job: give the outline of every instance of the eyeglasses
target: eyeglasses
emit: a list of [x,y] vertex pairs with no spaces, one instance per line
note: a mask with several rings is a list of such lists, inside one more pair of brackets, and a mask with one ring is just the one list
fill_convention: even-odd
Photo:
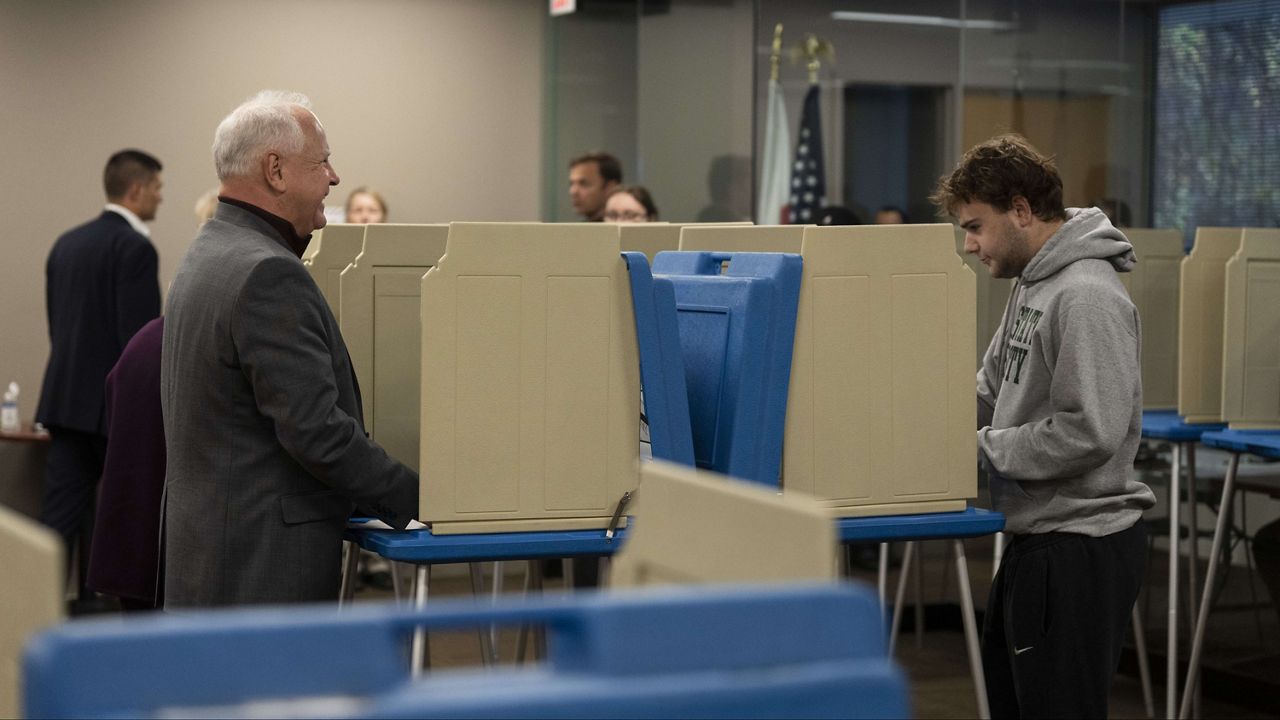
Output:
[[638,211],[632,211],[614,212],[610,211],[605,213],[603,217],[604,221],[609,222],[638,222],[647,220],[647,213]]

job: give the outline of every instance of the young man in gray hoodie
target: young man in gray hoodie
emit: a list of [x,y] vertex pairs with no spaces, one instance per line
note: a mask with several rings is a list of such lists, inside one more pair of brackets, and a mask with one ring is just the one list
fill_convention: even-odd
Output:
[[977,375],[979,460],[989,476],[993,506],[1006,515],[1006,531],[1012,536],[989,596],[983,635],[983,655],[992,717],[1106,717],[1109,688],[1118,664],[1122,641],[1145,568],[1146,540],[1141,514],[1155,503],[1152,490],[1134,478],[1133,465],[1141,430],[1140,325],[1138,314],[1116,273],[1129,271],[1137,261],[1131,245],[1099,209],[1063,208],[1061,179],[1053,163],[1019,136],[1006,134],[970,149],[952,174],[942,178],[932,199],[965,229],[965,252],[977,255],[994,277],[1016,279],[1004,316]]

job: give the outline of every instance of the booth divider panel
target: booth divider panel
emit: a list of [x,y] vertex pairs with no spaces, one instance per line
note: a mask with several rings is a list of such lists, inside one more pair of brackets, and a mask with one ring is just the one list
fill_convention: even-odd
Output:
[[824,507],[811,498],[795,494],[781,496],[767,488],[706,471],[698,471],[657,460],[641,467],[644,492],[637,495],[634,511],[636,522],[626,544],[613,561],[610,584],[614,587],[704,583],[836,580],[838,545],[834,525]]
[[1184,257],[1182,232],[1174,229],[1146,229],[1126,228],[1122,231],[1133,245],[1138,261],[1131,272],[1118,274],[1139,312],[1142,331],[1142,363],[1143,405],[1145,409],[1169,409],[1177,407],[1178,314],[1181,263]]
[[1224,351],[1223,356],[1223,419],[1234,428],[1280,428],[1280,229],[1247,228],[1243,232],[1241,248],[1225,265]]
[[336,319],[341,320],[340,275],[362,250],[366,225],[360,224],[329,224],[314,235],[303,255],[303,261],[327,302]]
[[1198,229],[1192,251],[1181,263],[1179,312],[1178,395],[1178,411],[1187,423],[1205,423],[1222,422],[1222,374],[1225,300],[1225,263],[1240,247],[1243,228],[1213,228],[1203,227]]
[[363,250],[341,274],[340,323],[361,391],[366,432],[396,459],[417,470],[419,457],[419,428],[420,336],[421,332],[420,299],[421,276],[443,255],[448,229],[446,225],[373,224],[365,227]]
[[680,250],[681,229],[689,227],[751,226],[749,222],[707,223],[634,223],[620,224],[621,238],[621,248],[623,252],[632,251],[644,253],[651,264],[657,252]]
[[616,224],[453,223],[444,257],[422,280],[421,449],[422,484],[420,516],[438,534],[538,529],[549,530],[607,526],[621,493],[634,488],[637,475],[640,390],[636,334],[629,280]]
[[805,225],[764,226],[741,225],[737,226],[725,225],[709,226],[687,225],[681,230],[679,250],[684,251],[763,252],[800,253]]
[[[790,389],[784,459],[784,489],[814,494],[840,515],[861,514],[860,506],[875,507],[877,514],[901,514],[963,508],[967,499],[976,496],[973,357],[976,334],[975,275],[955,253],[955,236],[951,225],[806,227],[803,236],[804,271]],[[857,291],[830,282],[846,283],[858,277]]]
[[27,640],[38,631],[54,626],[63,620],[64,570],[62,542],[52,531],[6,507],[0,505],[0,557],[5,558],[6,588],[0,600],[0,717],[20,717],[21,657]]

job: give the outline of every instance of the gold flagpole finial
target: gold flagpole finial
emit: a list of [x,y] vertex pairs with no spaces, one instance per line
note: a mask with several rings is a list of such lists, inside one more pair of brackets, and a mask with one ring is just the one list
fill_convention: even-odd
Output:
[[793,62],[797,62],[802,59],[806,61],[809,74],[809,80],[812,85],[817,83],[822,60],[834,62],[835,56],[834,48],[830,42],[811,33],[807,33],[802,43],[792,49],[791,54]]
[[771,67],[770,76],[771,81],[776,83],[779,79],[779,71],[782,49],[782,45],[783,23],[777,23],[775,27],[770,60]]

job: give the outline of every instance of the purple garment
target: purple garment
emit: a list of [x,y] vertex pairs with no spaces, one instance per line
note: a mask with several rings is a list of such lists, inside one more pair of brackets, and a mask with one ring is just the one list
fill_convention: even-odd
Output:
[[160,376],[163,318],[156,318],[141,328],[128,343],[106,380],[108,439],[106,461],[101,481],[87,581],[88,587],[99,592],[156,604],[159,531],[166,460],[165,440],[160,397]]

